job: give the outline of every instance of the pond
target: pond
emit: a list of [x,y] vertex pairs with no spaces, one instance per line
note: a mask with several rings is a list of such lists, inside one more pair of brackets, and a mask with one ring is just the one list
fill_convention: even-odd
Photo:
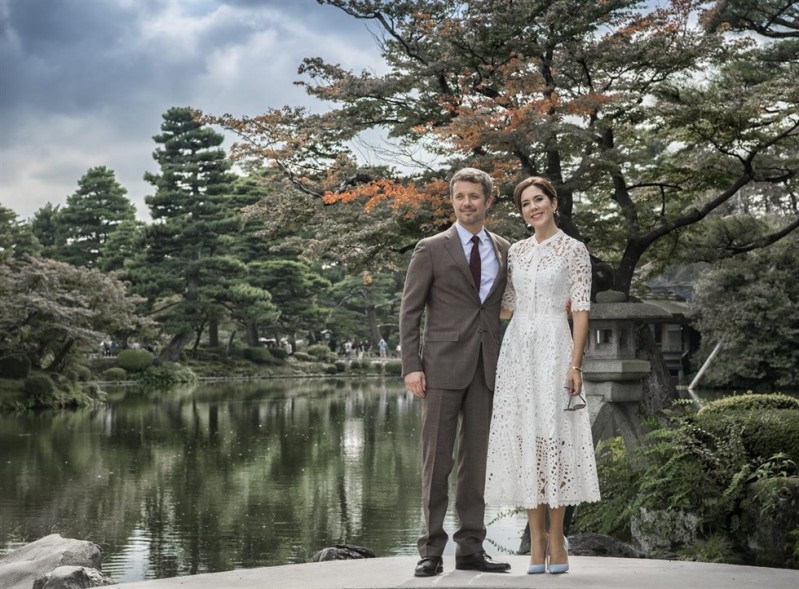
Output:
[[[129,388],[112,392],[108,405],[100,409],[0,416],[0,554],[50,533],[93,541],[103,549],[103,572],[123,582],[253,567],[306,562],[317,550],[340,542],[369,547],[379,556],[416,555],[416,541],[422,528],[419,437],[420,402],[405,391],[399,379],[335,380],[287,380],[242,384],[208,384],[158,394]],[[524,515],[489,508],[487,551],[495,556],[516,552],[525,521]],[[451,534],[457,526],[451,512],[446,527]],[[455,555],[452,541],[444,555]]]

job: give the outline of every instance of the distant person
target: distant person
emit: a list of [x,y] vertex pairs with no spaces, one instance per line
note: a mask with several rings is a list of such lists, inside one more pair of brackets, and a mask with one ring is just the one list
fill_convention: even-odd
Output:
[[381,338],[378,343],[378,347],[379,353],[380,358],[386,358],[387,356],[388,345],[386,341],[382,338]]
[[[400,337],[403,374],[406,388],[422,401],[422,425],[421,436],[423,468],[422,495],[426,531],[418,540],[420,559],[415,569],[416,577],[435,576],[443,571],[443,553],[449,537],[443,527],[448,503],[448,480],[454,464],[455,444],[458,437],[458,460],[455,505],[459,526],[453,537],[456,544],[455,568],[488,572],[505,572],[511,568],[507,563],[494,562],[484,551],[483,543],[486,537],[484,492],[486,457],[496,363],[499,350],[501,298],[505,289],[508,241],[485,230],[484,223],[486,213],[493,200],[493,184],[489,174],[473,168],[465,168],[455,173],[450,182],[450,199],[457,221],[450,229],[418,242],[408,268],[400,309]],[[424,333],[420,329],[423,314],[426,318]]]
[[[584,244],[566,235],[558,226],[558,202],[554,186],[545,178],[533,177],[521,182],[514,191],[514,201],[523,218],[534,230],[534,236],[513,245],[508,253],[508,282],[502,302],[503,316],[512,316],[502,343],[498,364],[488,454],[485,497],[488,503],[526,508],[531,534],[531,559],[527,573],[562,573],[568,570],[568,543],[564,535],[565,506],[598,501],[600,497],[590,422],[583,389],[581,364],[587,339],[592,275],[589,255]],[[570,303],[573,331],[569,326],[567,307]],[[547,514],[549,518],[549,535],[544,525]]]

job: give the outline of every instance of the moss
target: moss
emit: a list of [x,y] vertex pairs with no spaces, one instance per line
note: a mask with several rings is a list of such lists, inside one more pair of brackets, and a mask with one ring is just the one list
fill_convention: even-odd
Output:
[[751,411],[756,410],[781,409],[799,409],[799,400],[783,394],[760,394],[748,393],[741,395],[737,395],[716,400],[708,403],[699,410],[697,415],[701,417],[710,414]]
[[142,349],[127,349],[119,352],[117,358],[118,366],[129,372],[137,372],[144,371],[153,364],[154,359],[153,354],[146,350]]
[[766,459],[778,453],[785,453],[788,458],[799,464],[799,409],[767,409],[758,411],[718,413],[701,413],[697,415],[697,425],[717,436],[727,436],[731,432],[739,431],[747,457],[751,459]]

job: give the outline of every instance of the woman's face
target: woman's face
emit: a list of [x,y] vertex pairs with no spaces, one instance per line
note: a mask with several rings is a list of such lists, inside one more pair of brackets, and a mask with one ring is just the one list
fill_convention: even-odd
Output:
[[542,189],[535,185],[531,185],[524,190],[521,194],[520,201],[522,215],[526,222],[532,226],[536,232],[545,231],[556,227],[554,216],[555,211],[557,208],[557,199],[550,199]]

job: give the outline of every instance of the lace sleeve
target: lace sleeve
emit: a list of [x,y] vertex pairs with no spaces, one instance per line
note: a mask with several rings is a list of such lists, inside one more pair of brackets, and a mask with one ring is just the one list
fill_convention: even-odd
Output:
[[570,291],[571,311],[590,311],[590,305],[592,274],[590,258],[588,251],[583,243],[575,241],[574,245],[570,250],[568,254],[568,262]]
[[512,256],[514,247],[508,251],[507,268],[507,281],[501,304],[501,308],[511,311],[515,311],[515,291],[512,278]]

